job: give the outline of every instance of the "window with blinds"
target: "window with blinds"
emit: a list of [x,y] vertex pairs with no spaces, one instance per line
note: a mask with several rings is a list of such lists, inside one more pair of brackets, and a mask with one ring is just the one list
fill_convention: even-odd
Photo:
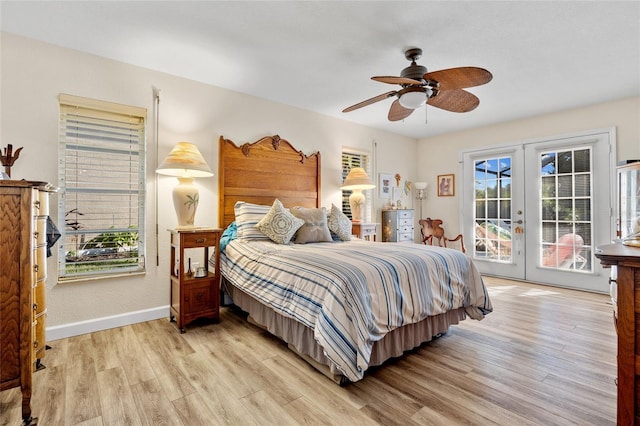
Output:
[[144,245],[145,191],[145,133],[146,109],[60,94],[60,107],[59,148],[59,228],[62,235],[59,246],[59,263],[58,274],[60,280],[75,280],[105,277],[120,274],[143,272],[145,267]]
[[[371,176],[370,162],[368,154],[355,152],[343,151],[342,154],[342,181],[343,183],[352,168],[357,167],[361,167]],[[372,210],[372,199],[371,190],[362,191],[366,196],[365,206],[362,215],[363,221],[370,222],[370,213]],[[350,190],[342,190],[342,212],[350,219],[352,219],[351,209],[349,202],[349,197],[353,191]]]

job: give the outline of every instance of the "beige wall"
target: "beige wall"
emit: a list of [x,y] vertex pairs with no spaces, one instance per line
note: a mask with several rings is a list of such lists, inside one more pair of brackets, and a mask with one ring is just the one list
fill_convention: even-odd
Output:
[[[640,159],[640,96],[626,99],[519,120],[508,122],[467,131],[463,131],[419,140],[418,145],[418,155],[419,161],[417,178],[429,183],[428,198],[423,205],[423,217],[446,218],[446,228],[452,234],[460,232],[460,211],[461,193],[460,189],[461,167],[458,163],[461,151],[473,148],[515,143],[590,130],[615,128],[617,140],[617,159]],[[454,197],[438,197],[436,189],[437,175],[456,173],[456,193]]]
[[[64,326],[74,324],[73,330],[89,330],[111,324],[125,323],[155,315],[168,316],[169,292],[169,242],[167,229],[177,225],[170,194],[176,179],[165,177],[158,177],[158,252],[155,237],[155,179],[156,153],[154,145],[154,106],[153,87],[160,88],[159,153],[162,158],[179,141],[186,140],[196,144],[215,172],[218,164],[217,147],[220,134],[238,143],[252,142],[263,136],[278,134],[306,153],[321,151],[323,206],[340,203],[341,165],[340,152],[344,146],[371,152],[374,140],[378,146],[379,169],[409,176],[415,175],[416,140],[379,131],[336,119],[192,81],[0,32],[1,40],[0,146],[25,147],[12,170],[12,178],[57,182],[58,94],[65,93],[147,108],[149,118],[147,128],[148,164],[147,240],[147,273],[143,276],[78,283],[56,284],[56,255],[48,261],[48,324],[56,337],[65,335]],[[217,176],[197,180],[201,193],[196,226],[217,226]],[[53,220],[57,221],[57,196],[51,199]],[[156,267],[156,251],[161,263]]]

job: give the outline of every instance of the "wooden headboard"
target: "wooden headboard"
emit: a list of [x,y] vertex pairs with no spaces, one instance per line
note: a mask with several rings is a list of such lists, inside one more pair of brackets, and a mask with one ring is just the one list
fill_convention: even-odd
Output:
[[234,220],[234,204],[240,200],[256,204],[271,205],[277,197],[287,207],[299,206],[308,207],[321,207],[321,164],[319,151],[308,156],[293,147],[289,142],[275,135],[264,137],[255,142],[239,146],[221,136],[219,140],[219,225],[224,228]]

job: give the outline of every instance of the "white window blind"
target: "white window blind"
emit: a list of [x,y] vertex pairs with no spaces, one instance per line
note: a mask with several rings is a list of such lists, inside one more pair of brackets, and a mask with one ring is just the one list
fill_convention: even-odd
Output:
[[[342,181],[343,183],[352,168],[356,167],[360,167],[364,169],[371,178],[371,171],[369,157],[367,154],[350,151],[342,151]],[[366,197],[365,207],[362,213],[363,221],[370,223],[372,207],[372,190],[365,190],[364,193]],[[352,220],[351,208],[349,202],[349,197],[353,191],[350,190],[342,190],[342,212]]]
[[59,280],[67,280],[97,278],[144,271],[145,165],[145,133],[146,109],[60,94],[59,159],[59,226],[62,236],[59,248]]

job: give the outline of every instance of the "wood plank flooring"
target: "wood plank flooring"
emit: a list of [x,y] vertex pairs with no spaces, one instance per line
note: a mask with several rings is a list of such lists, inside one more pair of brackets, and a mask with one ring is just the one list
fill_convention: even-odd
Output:
[[[298,425],[302,424],[369,425],[614,425],[616,415],[616,341],[610,299],[606,296],[485,277],[495,311],[480,322],[469,319],[452,328],[448,334],[372,371],[360,382],[341,387],[328,380],[286,348],[284,344],[251,324],[237,310],[222,308],[221,323],[187,327],[187,334],[180,334],[168,320],[158,320],[51,342],[44,363],[47,368],[35,373],[32,408],[41,425]],[[17,388],[0,393],[0,425],[20,425],[20,394]]]

